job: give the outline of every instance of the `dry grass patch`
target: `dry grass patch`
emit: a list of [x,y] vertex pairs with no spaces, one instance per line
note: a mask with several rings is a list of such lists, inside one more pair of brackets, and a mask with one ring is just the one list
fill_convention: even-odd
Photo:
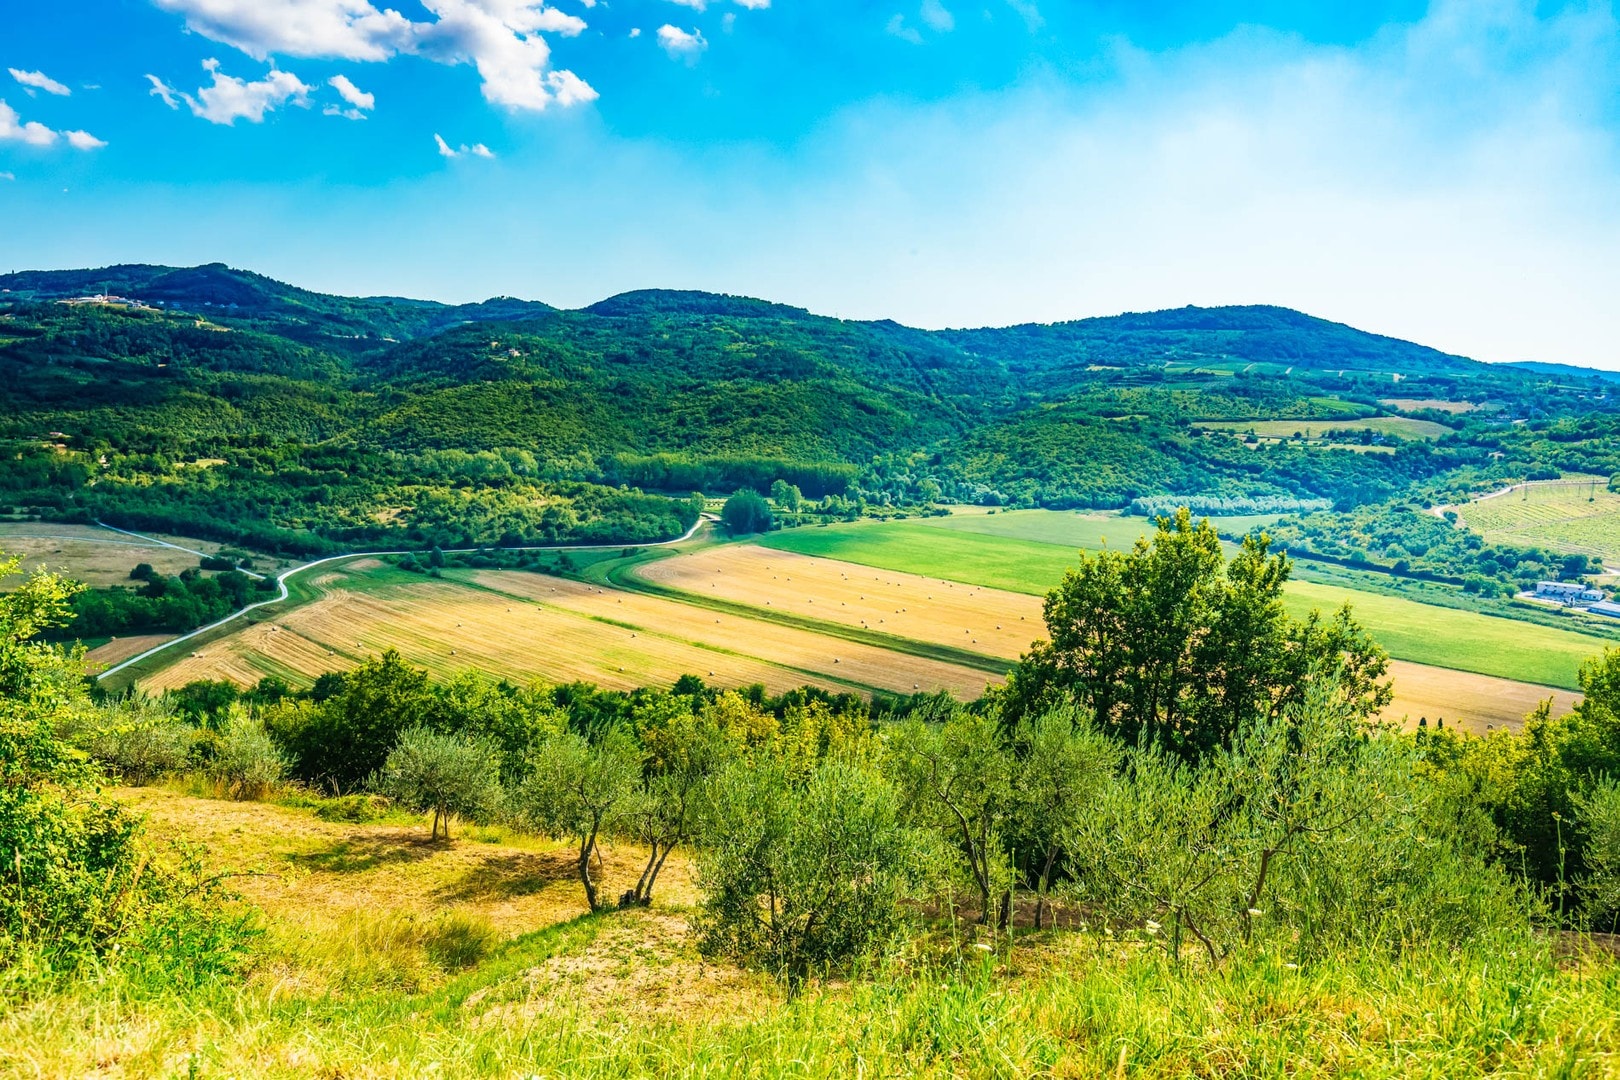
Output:
[[114,638],[86,654],[88,670],[92,673],[98,672],[173,639],[177,635],[162,633]]

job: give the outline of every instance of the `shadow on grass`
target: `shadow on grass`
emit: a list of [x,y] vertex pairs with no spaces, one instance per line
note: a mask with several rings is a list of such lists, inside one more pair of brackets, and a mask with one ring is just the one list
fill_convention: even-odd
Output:
[[448,850],[447,843],[420,836],[397,835],[384,837],[348,837],[318,849],[289,855],[289,861],[308,870],[335,873],[356,873],[391,865],[415,863],[429,859]]
[[530,895],[561,882],[578,884],[576,860],[568,851],[562,850],[550,852],[493,852],[435,891],[436,898],[447,903],[505,900]]

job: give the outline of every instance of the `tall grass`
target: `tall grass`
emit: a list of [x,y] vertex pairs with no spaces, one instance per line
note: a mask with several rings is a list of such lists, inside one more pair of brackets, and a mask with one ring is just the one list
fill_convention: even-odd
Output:
[[509,943],[470,972],[418,993],[393,985],[355,994],[301,993],[283,980],[256,978],[245,989],[223,984],[186,997],[112,978],[16,1010],[0,1019],[0,1068],[13,1075],[124,1075],[416,1077],[625,1076],[843,1077],[848,1076],[998,1077],[1367,1076],[1371,1077],[1596,1076],[1620,1074],[1620,971],[1605,957],[1555,958],[1547,941],[1525,934],[1493,937],[1459,950],[1421,951],[1396,959],[1383,952],[1355,951],[1296,968],[1270,951],[1239,953],[1218,968],[1174,968],[1155,954],[1103,936],[1048,934],[1037,945],[959,965],[915,965],[807,993],[787,1004],[762,984],[758,1011],[746,1018],[664,1012],[537,990],[528,973],[546,960],[580,953],[615,915],[582,919]]

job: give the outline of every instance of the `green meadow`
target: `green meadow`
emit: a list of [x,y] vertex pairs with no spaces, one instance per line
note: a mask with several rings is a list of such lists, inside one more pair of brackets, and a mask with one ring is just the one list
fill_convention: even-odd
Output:
[[[1047,593],[1075,563],[1075,549],[1126,548],[1149,527],[1143,518],[1111,518],[1046,511],[1022,511],[995,515],[966,515],[923,522],[861,523],[791,530],[771,534],[760,542],[770,548],[1035,595]],[[1329,612],[1348,602],[1358,617],[1395,659],[1573,690],[1580,663],[1602,650],[1604,641],[1570,631],[1423,603],[1399,597],[1295,579],[1288,585],[1287,600],[1291,613],[1300,617],[1314,608]]]

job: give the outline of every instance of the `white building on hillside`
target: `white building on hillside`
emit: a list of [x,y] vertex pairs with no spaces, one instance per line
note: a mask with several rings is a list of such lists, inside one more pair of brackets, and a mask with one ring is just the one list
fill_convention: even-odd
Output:
[[1604,601],[1607,595],[1602,591],[1579,583],[1570,583],[1551,581],[1542,581],[1537,584],[1534,594],[1537,598],[1556,601],[1566,604],[1587,604]]

